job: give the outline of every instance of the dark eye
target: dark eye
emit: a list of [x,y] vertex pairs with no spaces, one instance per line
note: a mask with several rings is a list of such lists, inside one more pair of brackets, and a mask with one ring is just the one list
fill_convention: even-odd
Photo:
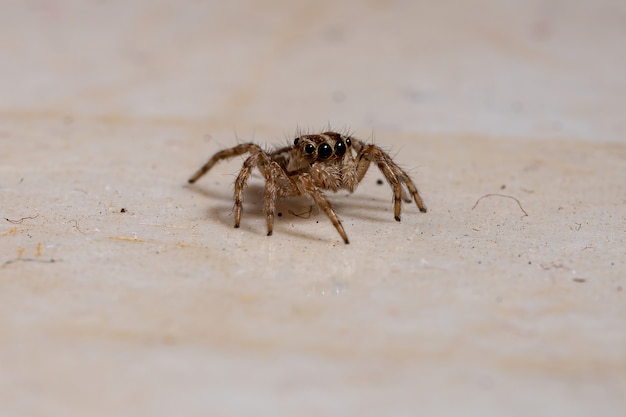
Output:
[[346,151],[346,145],[341,141],[340,141],[336,143],[335,148],[335,155],[338,157],[340,157],[344,155]]
[[326,159],[328,158],[332,155],[333,151],[332,147],[328,144],[326,143],[322,143],[318,148],[318,157],[322,159]]
[[351,145],[351,140],[350,138],[346,138],[346,141],[345,142],[348,147],[352,146]]
[[305,153],[310,154],[312,154],[315,150],[315,146],[312,144],[309,144],[305,145]]
[[294,145],[297,145],[299,141],[299,138],[295,138],[294,141]]

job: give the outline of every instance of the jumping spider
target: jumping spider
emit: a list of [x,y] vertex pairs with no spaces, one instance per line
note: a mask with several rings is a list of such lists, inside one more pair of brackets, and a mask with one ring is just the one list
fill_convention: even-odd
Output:
[[356,138],[335,132],[330,131],[319,134],[306,134],[295,138],[292,146],[286,146],[270,152],[265,151],[255,143],[245,143],[217,152],[187,182],[194,183],[220,161],[248,153],[250,154],[244,162],[235,182],[234,190],[235,208],[234,206],[235,228],[240,226],[243,203],[243,191],[253,169],[257,167],[265,179],[265,206],[267,235],[272,236],[275,213],[275,199],[303,195],[310,197],[328,216],[346,244],[350,242],[339,218],[324,194],[324,190],[336,191],[343,189],[353,192],[365,175],[372,161],[377,165],[393,189],[394,213],[395,220],[400,221],[401,201],[411,202],[403,187],[407,189],[421,212],[427,211],[416,187],[408,174],[397,165],[388,154],[374,144],[367,144]]

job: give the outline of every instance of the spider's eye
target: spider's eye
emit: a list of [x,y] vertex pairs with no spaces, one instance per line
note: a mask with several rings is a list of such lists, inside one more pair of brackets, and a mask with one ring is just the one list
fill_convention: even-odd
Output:
[[348,147],[352,146],[351,145],[351,140],[350,138],[346,138],[346,141],[345,142]]
[[304,149],[306,154],[312,154],[315,150],[315,146],[312,144],[307,144],[306,146],[305,144],[305,149]]
[[346,146],[343,141],[338,141],[335,146],[335,155],[338,157],[340,157],[344,155],[346,151]]
[[294,145],[297,145],[299,141],[299,138],[295,138],[294,141]]
[[326,143],[322,143],[318,148],[318,157],[322,159],[326,159],[328,158],[332,155],[333,151],[332,147],[328,144]]

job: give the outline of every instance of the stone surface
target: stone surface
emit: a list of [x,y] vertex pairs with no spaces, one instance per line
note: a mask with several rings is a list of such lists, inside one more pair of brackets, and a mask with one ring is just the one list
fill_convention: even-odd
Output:
[[[461,6],[438,2],[235,2],[227,6],[209,2],[151,2],[137,0],[125,3],[64,1],[4,2],[0,8],[0,414],[9,416],[214,415],[449,415],[622,416],[626,411],[626,125],[624,121],[626,10],[622,2],[512,2],[475,1]],[[329,123],[386,148],[411,172],[430,210],[426,215],[405,204],[401,224],[393,220],[390,190],[374,167],[356,193],[330,195],[352,242],[345,246],[326,217],[304,199],[281,201],[273,237],[266,237],[258,174],[247,189],[241,229],[232,228],[232,184],[242,159],[220,164],[197,184],[188,187],[185,180],[216,150],[250,139],[269,146],[286,144],[297,128],[318,129]]]

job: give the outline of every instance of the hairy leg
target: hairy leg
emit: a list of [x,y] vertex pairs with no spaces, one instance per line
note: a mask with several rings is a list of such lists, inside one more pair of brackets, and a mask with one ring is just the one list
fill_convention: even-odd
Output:
[[308,174],[300,174],[296,179],[296,183],[302,194],[310,196],[314,201],[325,213],[327,215],[346,244],[349,244],[349,240],[345,231],[335,211],[321,190],[314,183],[310,175]]
[[213,155],[201,168],[197,170],[191,178],[189,178],[188,183],[194,183],[211,169],[215,164],[223,159],[227,159],[247,153],[251,153],[263,152],[261,148],[257,145],[252,143],[244,143],[231,148],[220,151]]
[[262,166],[262,171],[264,174],[266,183],[265,188],[265,207],[267,231],[267,235],[271,236],[273,232],[273,227],[275,216],[275,208],[276,200],[279,195],[289,194],[290,192],[293,194],[297,194],[297,190],[292,190],[291,182],[282,167],[277,163],[266,157],[266,165]]
[[234,212],[235,222],[234,227],[238,228],[240,225],[241,216],[243,207],[243,195],[245,187],[252,171],[259,163],[259,159],[263,152],[257,152],[246,159],[235,181],[234,192],[234,198],[235,202],[234,207]]
[[406,187],[414,200],[418,208],[422,212],[426,212],[427,210],[419,193],[410,176],[395,163],[388,154],[378,147],[374,145],[365,145],[361,142],[359,145],[360,149],[356,157],[357,164],[356,169],[357,176],[356,177],[359,182],[363,179],[369,167],[372,160],[376,163],[380,170],[386,178],[394,192],[394,216],[395,220],[400,221],[401,207],[401,199],[408,200],[402,185]]
[[266,153],[262,151],[255,153],[246,159],[235,181],[234,194],[235,204],[234,209],[235,215],[235,228],[239,228],[243,207],[243,196],[245,187],[253,169],[258,167],[265,179],[264,207],[266,216],[267,235],[271,236],[273,232],[273,227],[275,216],[275,206],[278,195],[287,193],[298,194],[289,189],[284,189],[286,183],[291,187],[291,182],[281,166],[270,158],[270,156]]

